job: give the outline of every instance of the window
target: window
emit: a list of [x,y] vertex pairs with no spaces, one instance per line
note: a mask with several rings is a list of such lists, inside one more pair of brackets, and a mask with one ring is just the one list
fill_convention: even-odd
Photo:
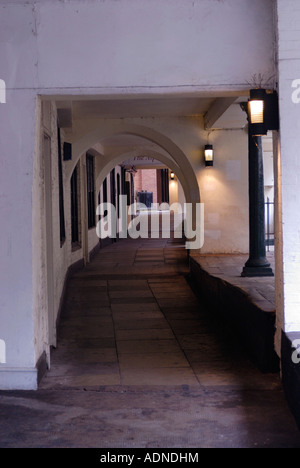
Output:
[[127,194],[126,187],[126,171],[123,166],[122,168],[121,166],[121,191],[122,195],[126,195]]
[[115,206],[116,208],[116,190],[115,173],[115,169],[113,169],[110,173],[110,180],[111,200],[111,204]]
[[86,160],[87,183],[87,193],[88,215],[88,227],[89,229],[93,227],[95,227],[96,223],[95,208],[95,192],[94,169],[94,157],[88,154],[87,153]]
[[107,203],[108,198],[107,189],[107,178],[105,178],[105,180],[103,182],[103,202],[106,203]]
[[71,235],[72,243],[75,244],[79,244],[80,239],[79,238],[79,214],[78,191],[78,167],[76,166],[73,172],[70,183],[71,195]]
[[168,169],[162,169],[161,172],[161,202],[164,203],[169,203],[169,173]]
[[120,174],[117,174],[117,215],[119,219],[120,217],[120,203],[121,187],[121,179]]

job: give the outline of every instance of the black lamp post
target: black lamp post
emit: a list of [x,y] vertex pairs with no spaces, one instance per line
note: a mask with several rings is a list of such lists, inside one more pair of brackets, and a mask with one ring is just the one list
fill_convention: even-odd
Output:
[[266,276],[275,276],[266,257],[265,236],[265,219],[264,196],[263,154],[262,149],[262,137],[252,135],[249,128],[249,217],[249,258],[244,267],[242,274],[243,277]]
[[249,168],[249,258],[244,267],[242,274],[245,277],[268,276],[275,276],[266,257],[265,236],[264,180],[262,140],[262,135],[266,135],[269,130],[278,130],[279,126],[277,93],[268,94],[265,90],[258,89],[250,91],[250,101],[241,105],[242,108],[247,114],[249,125],[248,139],[249,161],[248,160]]

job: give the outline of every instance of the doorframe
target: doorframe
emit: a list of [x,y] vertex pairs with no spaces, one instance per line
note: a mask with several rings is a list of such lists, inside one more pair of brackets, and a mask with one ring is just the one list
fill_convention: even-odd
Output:
[[49,355],[51,346],[57,347],[57,339],[55,319],[54,314],[55,314],[54,305],[54,266],[53,257],[54,253],[53,238],[53,212],[52,181],[52,141],[51,137],[47,132],[43,131],[43,148],[44,170],[44,192],[45,200],[44,198],[45,214],[45,232],[46,254],[47,301],[48,317],[48,337]]

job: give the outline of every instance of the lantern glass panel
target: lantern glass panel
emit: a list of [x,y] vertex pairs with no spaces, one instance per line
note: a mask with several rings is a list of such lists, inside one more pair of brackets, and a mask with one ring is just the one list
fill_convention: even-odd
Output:
[[260,100],[254,100],[250,101],[250,114],[251,124],[260,124],[264,123],[264,101]]

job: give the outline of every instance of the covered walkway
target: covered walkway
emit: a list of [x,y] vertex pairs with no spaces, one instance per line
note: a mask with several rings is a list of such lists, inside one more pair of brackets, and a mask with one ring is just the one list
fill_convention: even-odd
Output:
[[44,447],[153,448],[266,447],[300,447],[300,435],[285,401],[279,377],[276,373],[262,374],[250,361],[245,350],[241,349],[219,318],[214,318],[201,304],[189,286],[187,254],[183,245],[165,240],[132,240],[128,239],[114,244],[101,250],[87,267],[73,275],[69,282],[59,329],[58,346],[52,353],[52,368],[44,377],[37,392],[0,392],[0,415],[8,421],[0,429],[0,447]]

